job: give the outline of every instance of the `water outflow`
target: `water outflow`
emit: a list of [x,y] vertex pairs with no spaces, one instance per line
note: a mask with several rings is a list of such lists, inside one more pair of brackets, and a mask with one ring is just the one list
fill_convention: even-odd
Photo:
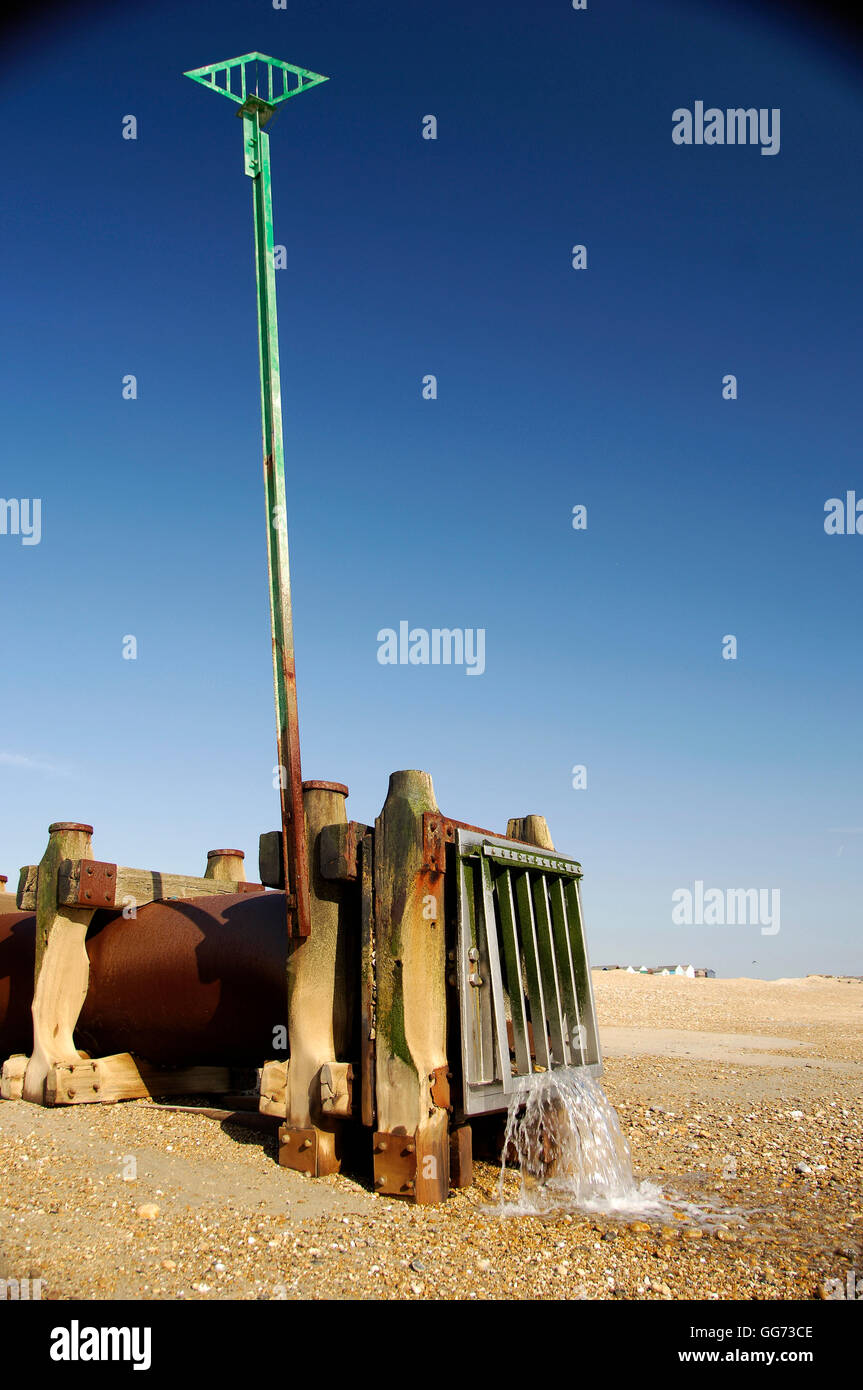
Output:
[[[649,1182],[635,1183],[629,1146],[622,1132],[616,1113],[599,1082],[572,1069],[557,1069],[537,1078],[531,1088],[516,1095],[509,1106],[500,1180],[500,1199],[504,1212],[511,1214],[539,1214],[555,1210],[577,1209],[630,1215],[661,1216],[668,1208],[659,1188]],[[508,1161],[521,1171],[520,1195],[514,1205],[505,1203],[504,1188]]]

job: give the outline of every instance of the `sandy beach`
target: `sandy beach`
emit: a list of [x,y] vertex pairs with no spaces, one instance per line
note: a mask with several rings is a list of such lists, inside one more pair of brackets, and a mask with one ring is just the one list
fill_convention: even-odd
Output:
[[818,1299],[863,1276],[863,982],[816,977],[770,982],[593,973],[605,1061],[604,1086],[630,1145],[637,1179],[662,1189],[668,1210],[656,1220],[561,1210],[542,1216],[500,1216],[497,1165],[477,1162],[473,1188],[453,1193],[444,1207],[419,1208],[374,1196],[367,1185],[347,1175],[313,1180],[277,1167],[275,1136],[136,1103],[45,1110],[19,1102],[0,1103],[0,1278],[42,1278],[44,1298],[143,1299],[730,1299]]

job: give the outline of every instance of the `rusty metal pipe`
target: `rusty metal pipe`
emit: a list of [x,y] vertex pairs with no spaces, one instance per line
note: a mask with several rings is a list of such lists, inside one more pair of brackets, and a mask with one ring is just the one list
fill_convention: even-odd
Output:
[[[228,894],[181,901],[151,903],[138,909],[136,919],[124,919],[121,912],[98,911],[86,936],[91,971],[88,992],[75,1033],[76,1045],[95,1056],[130,1050],[146,1060],[163,1065],[219,1064],[240,1066],[257,1065],[277,1054],[272,1030],[286,1024],[286,942],[284,893]],[[30,1008],[32,1002],[36,927],[35,914],[0,914],[0,1059],[15,1052],[29,1052],[32,1044]]]

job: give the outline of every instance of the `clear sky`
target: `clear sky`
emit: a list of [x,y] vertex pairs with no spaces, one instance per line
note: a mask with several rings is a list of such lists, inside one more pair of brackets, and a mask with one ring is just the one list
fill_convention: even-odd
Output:
[[[860,973],[863,870],[861,582],[863,535],[827,536],[824,502],[862,488],[860,367],[861,80],[848,49],[759,7],[681,0],[493,3],[489,0],[286,0],[211,0],[206,4],[46,10],[5,49],[2,91],[7,148],[2,248],[2,498],[42,500],[40,544],[0,533],[0,872],[40,858],[52,819],[92,821],[96,857],[163,871],[202,873],[208,848],[240,846],[255,878],[258,834],[277,825],[251,214],[235,107],[181,76],[184,70],[256,49],[328,75],[331,81],[289,102],[270,125],[276,233],[288,265],[278,273],[289,512],[304,776],[348,782],[353,819],[374,819],[394,769],[426,768],[446,814],[495,829],[530,811],[547,816],[557,847],[580,858],[593,963],[691,962],[728,974]],[[780,149],[673,143],[672,112],[696,105],[781,110]],[[404,620],[414,628],[484,629],[486,668],[379,664],[377,633]],[[708,888],[780,890],[781,929],[672,922],[673,892]],[[572,269],[573,245],[587,246],[587,269]],[[587,529],[572,529],[573,506],[587,506]],[[121,398],[125,375],[137,377],[138,399]],[[437,140],[421,138],[427,114],[438,118]],[[737,376],[737,400],[722,399],[726,375]],[[137,637],[137,660],[122,659],[125,636]],[[122,138],[124,116],[137,118],[137,140]],[[426,375],[437,376],[437,400],[422,397]]]

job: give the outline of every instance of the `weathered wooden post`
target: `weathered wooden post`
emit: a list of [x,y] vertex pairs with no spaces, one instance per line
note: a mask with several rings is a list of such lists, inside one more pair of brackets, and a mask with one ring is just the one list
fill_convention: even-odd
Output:
[[375,830],[376,1076],[377,1131],[374,1136],[374,1182],[377,1192],[413,1196],[419,1204],[445,1201],[449,1187],[448,1078],[446,1049],[445,946],[442,862],[429,863],[424,836],[424,814],[438,812],[430,774],[415,770],[392,773],[388,794]]
[[[207,857],[207,864],[204,877],[208,879],[221,880],[225,881],[227,885],[247,881],[244,866],[244,852],[237,849],[216,849],[208,852]],[[226,891],[230,890],[226,885]]]
[[261,1091],[278,1084],[274,1077],[280,1067],[285,1077],[284,1125],[279,1130],[279,1163],[319,1177],[339,1170],[342,1157],[342,1126],[352,1113],[352,1072],[345,1059],[350,1053],[356,973],[352,966],[359,926],[347,910],[344,883],[323,877],[321,869],[321,836],[325,829],[346,825],[346,785],[309,780],[303,784],[310,906],[311,932],[307,938],[289,940],[287,966],[289,1063],[267,1065]]
[[9,892],[7,888],[8,880],[8,876],[4,875],[0,875],[0,913],[13,912],[17,911],[17,904],[15,895]]
[[49,826],[49,842],[38,868],[36,892],[36,929],[35,984],[32,1008],[33,1024],[33,1050],[26,1069],[23,1086],[23,1099],[42,1105],[46,1100],[46,1083],[55,1066],[80,1064],[82,1057],[74,1042],[74,1029],[87,993],[89,977],[89,962],[85,942],[88,926],[97,905],[98,889],[95,883],[93,908],[58,906],[58,876],[64,860],[92,860],[92,825],[58,822]]
[[537,814],[531,814],[524,817],[509,819],[507,827],[507,838],[519,840],[550,850],[555,849],[545,817]]

